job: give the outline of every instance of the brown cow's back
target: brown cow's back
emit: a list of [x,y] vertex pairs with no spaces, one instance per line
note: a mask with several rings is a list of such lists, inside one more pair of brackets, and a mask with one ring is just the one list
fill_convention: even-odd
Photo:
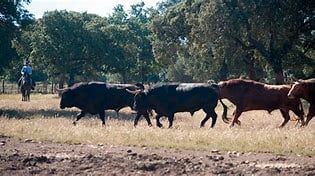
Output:
[[290,86],[284,85],[269,85],[249,80],[236,79],[227,81],[223,88],[221,83],[219,83],[220,89],[220,94],[222,98],[226,98],[230,100],[234,104],[241,107],[244,111],[253,110],[266,110],[270,112],[276,109],[282,104],[288,103],[288,100],[292,101],[287,98],[287,95],[290,89]]
[[[219,83],[220,90],[220,94],[221,98],[225,98],[231,101],[236,107],[235,113],[235,118],[234,122],[238,121],[237,119],[241,114],[243,112],[253,110],[266,110],[270,112],[277,109],[280,109],[286,121],[289,117],[288,112],[290,110],[294,111],[300,118],[303,118],[303,110],[299,108],[301,104],[299,99],[288,99],[287,95],[291,87],[287,85],[269,85],[254,81],[250,80],[236,79],[231,79],[233,80],[223,81]],[[285,125],[285,121],[281,126]],[[231,125],[233,126],[233,121]]]

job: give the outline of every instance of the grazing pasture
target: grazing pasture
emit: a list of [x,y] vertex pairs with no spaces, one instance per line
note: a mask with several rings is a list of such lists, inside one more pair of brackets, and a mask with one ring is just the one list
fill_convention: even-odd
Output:
[[[114,111],[108,111],[105,116],[111,116],[111,119],[106,118],[106,127],[101,126],[96,116],[91,116],[83,117],[81,121],[75,126],[71,124],[79,110],[75,108],[63,110],[59,109],[59,104],[60,98],[56,95],[49,95],[33,94],[31,102],[21,102],[19,94],[2,94],[0,97],[0,135],[15,137],[22,139],[29,139],[37,141],[43,141],[67,144],[103,144],[131,146],[183,149],[209,151],[213,150],[247,152],[267,152],[279,154],[293,154],[315,156],[315,121],[311,121],[309,125],[303,128],[295,127],[296,121],[290,121],[284,128],[280,129],[277,127],[283,120],[279,111],[275,111],[269,114],[265,111],[253,111],[244,113],[240,119],[242,126],[236,126],[231,128],[221,120],[222,109],[221,105],[217,105],[216,112],[219,114],[217,124],[213,129],[210,128],[211,120],[208,121],[204,128],[199,128],[199,124],[205,114],[201,111],[196,112],[193,117],[188,113],[179,113],[175,114],[175,119],[173,128],[169,129],[156,127],[155,119],[151,117],[154,127],[148,127],[143,117],[135,129],[132,123],[136,115],[128,108],[121,109],[119,119]],[[227,101],[225,101],[229,106],[228,117],[232,116],[234,106]],[[167,126],[167,119],[162,118],[162,125]],[[290,113],[292,119],[293,114]]]

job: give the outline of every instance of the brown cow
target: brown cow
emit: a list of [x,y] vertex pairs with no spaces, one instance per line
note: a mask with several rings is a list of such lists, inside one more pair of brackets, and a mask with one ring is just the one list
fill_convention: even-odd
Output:
[[289,110],[291,110],[299,117],[303,124],[303,120],[304,112],[299,98],[289,99],[287,95],[290,89],[290,86],[284,85],[269,85],[262,83],[250,80],[236,79],[231,80],[219,82],[220,92],[221,98],[225,98],[232,102],[236,107],[236,109],[233,114],[234,116],[233,120],[230,126],[232,127],[236,123],[240,125],[239,116],[244,112],[252,110],[265,110],[270,113],[274,110],[279,109],[285,121],[279,126],[281,127],[285,126],[290,119]]
[[289,98],[300,98],[304,99],[310,103],[309,111],[307,115],[307,118],[304,124],[303,125],[307,126],[309,122],[315,115],[315,78],[311,79],[305,80],[300,80],[294,84],[288,94]]

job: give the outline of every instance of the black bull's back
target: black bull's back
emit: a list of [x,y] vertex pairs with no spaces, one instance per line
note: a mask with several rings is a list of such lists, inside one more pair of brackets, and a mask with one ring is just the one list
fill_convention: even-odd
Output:
[[193,114],[196,111],[203,109],[206,114],[207,114],[205,118],[201,123],[203,127],[205,123],[211,116],[213,120],[212,123],[212,128],[215,124],[217,115],[214,110],[217,104],[219,98],[218,91],[217,87],[210,84],[202,83],[171,83],[167,84],[158,85],[152,88],[145,93],[143,92],[135,96],[135,110],[144,110],[150,108],[154,109],[157,114],[156,118],[157,120],[157,126],[161,127],[162,125],[159,121],[160,116],[167,116],[169,120],[169,127],[171,127],[173,121],[174,113],[179,112],[189,112]]
[[[68,107],[78,107],[81,111],[77,116],[77,121],[87,113],[94,114],[99,114],[101,120],[105,125],[105,121],[104,119],[105,115],[104,111],[109,109],[118,110],[124,107],[128,106],[132,107],[133,103],[133,99],[134,95],[126,90],[127,89],[119,85],[120,86],[108,84],[100,82],[91,82],[89,83],[78,83],[74,85],[65,91],[62,95],[60,106],[62,109]],[[149,124],[152,123],[146,118]]]
[[177,85],[167,85],[158,87],[152,91],[151,100],[152,103],[157,112],[163,115],[169,115],[170,113],[181,112],[194,112],[199,110],[206,106],[217,105],[218,96],[217,92],[210,86],[206,85],[180,84]]

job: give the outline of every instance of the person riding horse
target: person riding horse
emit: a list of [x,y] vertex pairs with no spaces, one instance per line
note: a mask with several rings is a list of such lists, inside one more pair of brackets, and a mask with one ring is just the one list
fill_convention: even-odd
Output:
[[28,59],[24,64],[21,70],[21,73],[22,75],[18,81],[18,85],[19,87],[21,86],[21,82],[24,76],[29,76],[31,81],[32,85],[31,89],[34,90],[35,86],[35,82],[33,81],[31,77],[32,71],[32,67],[30,65]]

